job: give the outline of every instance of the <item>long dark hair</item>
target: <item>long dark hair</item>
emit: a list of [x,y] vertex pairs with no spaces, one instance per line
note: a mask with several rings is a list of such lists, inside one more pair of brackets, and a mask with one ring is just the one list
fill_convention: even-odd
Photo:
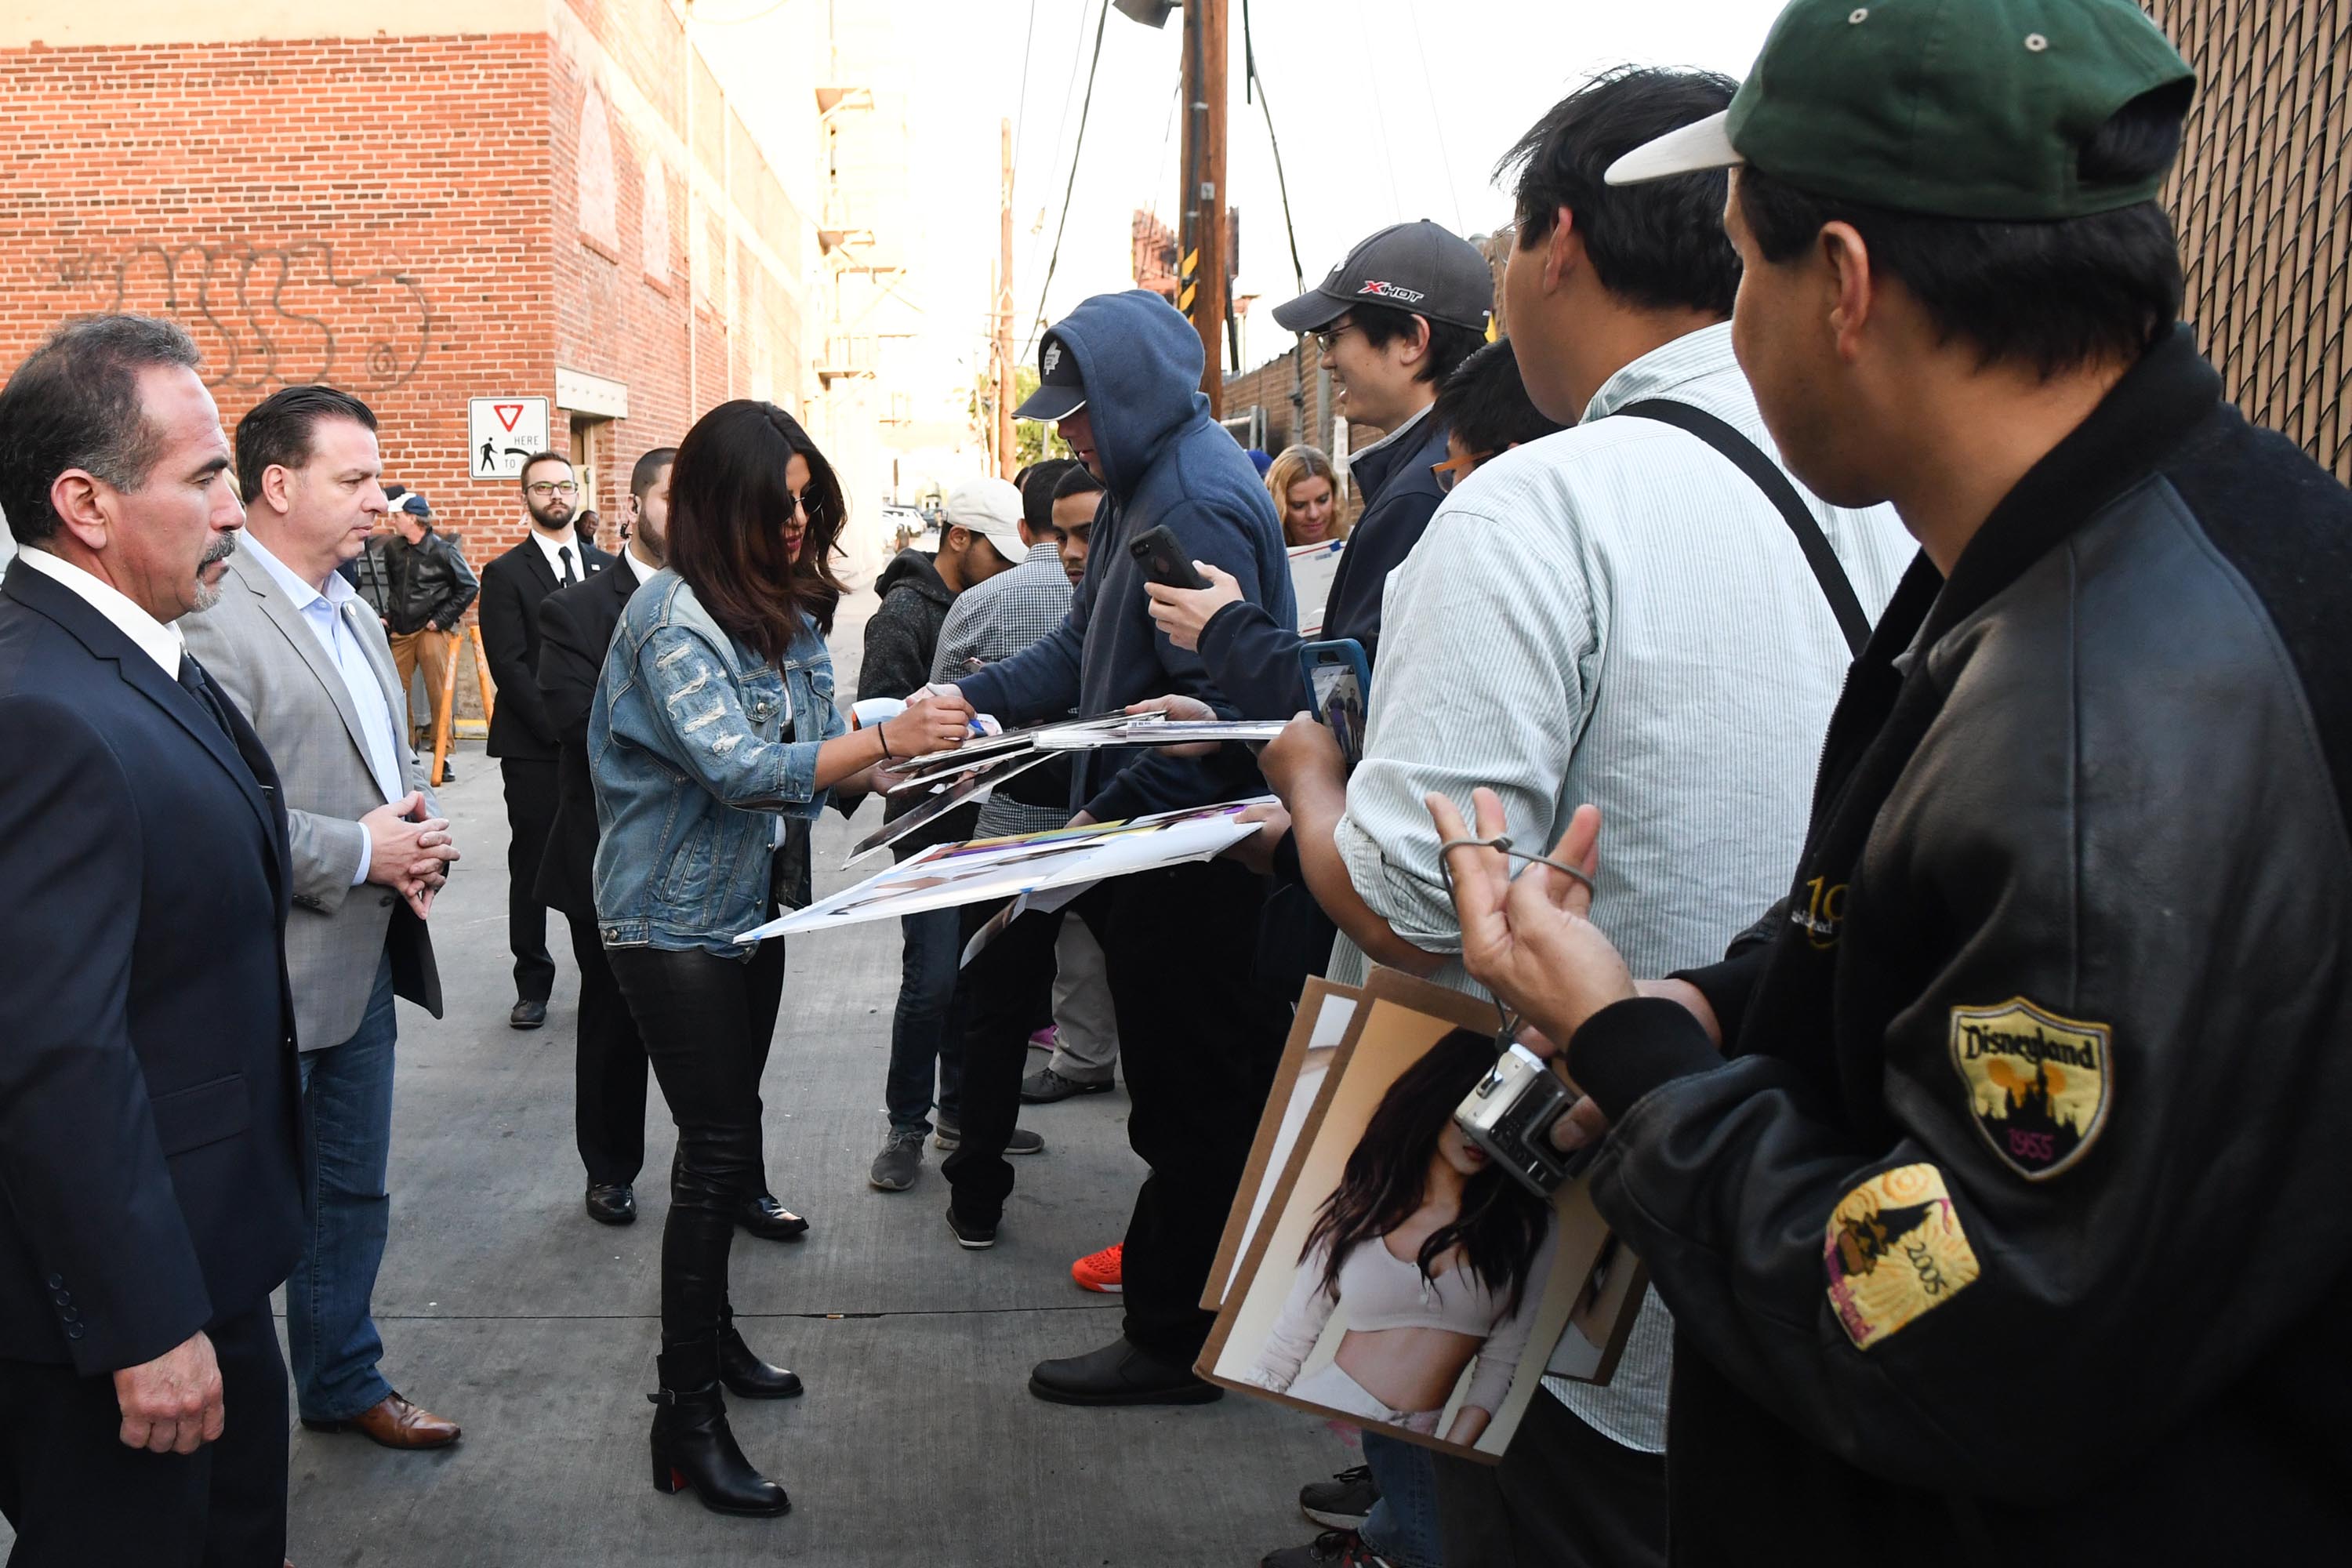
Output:
[[[772,662],[781,659],[799,634],[801,616],[809,616],[821,632],[829,632],[835,606],[845,590],[833,568],[846,512],[837,476],[802,426],[788,413],[767,402],[736,400],[719,405],[698,421],[679,444],[673,467],[667,560],[721,627]],[[794,453],[804,458],[811,477],[803,495],[807,512],[806,537],[797,562],[787,555],[782,542],[793,508],[785,471]]]
[[[1493,1037],[1463,1028],[1447,1035],[1395,1080],[1381,1100],[1348,1160],[1339,1184],[1323,1205],[1300,1257],[1302,1262],[1319,1247],[1328,1246],[1323,1286],[1335,1291],[1341,1262],[1353,1245],[1382,1237],[1404,1222],[1424,1202],[1428,1166],[1454,1109],[1496,1061]],[[1433,1262],[1451,1247],[1461,1247],[1463,1262],[1494,1294],[1508,1296],[1507,1312],[1517,1310],[1550,1220],[1549,1206],[1499,1167],[1489,1165],[1466,1182],[1457,1218],[1424,1241],[1415,1260],[1423,1279],[1433,1279]]]

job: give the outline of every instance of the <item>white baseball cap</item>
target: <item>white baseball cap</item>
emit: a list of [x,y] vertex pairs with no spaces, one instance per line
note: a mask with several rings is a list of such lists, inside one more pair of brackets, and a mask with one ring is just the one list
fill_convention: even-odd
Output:
[[961,480],[950,491],[945,503],[945,527],[961,527],[986,539],[1007,562],[1018,564],[1025,558],[1028,547],[1022,539],[1020,529],[1023,514],[1020,493],[1011,482],[999,478],[988,477]]

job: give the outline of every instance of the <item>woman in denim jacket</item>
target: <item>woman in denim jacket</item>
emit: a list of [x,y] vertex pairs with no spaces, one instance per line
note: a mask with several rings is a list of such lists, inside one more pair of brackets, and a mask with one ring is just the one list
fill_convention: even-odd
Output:
[[738,1209],[761,1189],[760,1068],[774,1029],[784,974],[782,942],[742,947],[732,940],[774,910],[779,879],[806,875],[777,854],[788,820],[814,820],[835,787],[857,787],[877,763],[961,743],[971,713],[960,698],[930,700],[880,727],[850,733],[834,704],[834,678],[824,637],[842,589],[831,565],[845,512],[836,477],[800,425],[772,404],[734,400],[709,412],[681,441],[673,468],[668,564],[635,593],[616,630],[590,719],[588,746],[601,831],[593,882],[601,935],[679,1133],[662,1262],[662,1345],[652,1443],[653,1481],[665,1493],[690,1485],[706,1506],[723,1512],[775,1516],[789,1510],[786,1493],[747,1462],[727,1426],[720,1384],[747,1398],[796,1394],[800,1380],[752,1353],[732,1324],[726,1261]]

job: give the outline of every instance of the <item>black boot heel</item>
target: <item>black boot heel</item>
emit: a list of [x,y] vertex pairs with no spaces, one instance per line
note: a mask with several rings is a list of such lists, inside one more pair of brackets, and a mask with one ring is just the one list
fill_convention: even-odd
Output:
[[[775,1517],[788,1512],[792,1504],[782,1488],[761,1474],[744,1456],[730,1431],[719,1383],[708,1373],[715,1369],[717,1348],[714,1336],[670,1348],[659,1359],[661,1390],[647,1397],[656,1407],[649,1444],[656,1489],[667,1494],[689,1488],[704,1507],[719,1513],[749,1517]],[[689,1384],[687,1378],[699,1372],[702,1377]]]

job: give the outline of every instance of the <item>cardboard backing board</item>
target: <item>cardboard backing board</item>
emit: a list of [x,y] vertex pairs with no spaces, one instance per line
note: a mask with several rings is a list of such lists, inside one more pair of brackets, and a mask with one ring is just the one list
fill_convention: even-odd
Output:
[[1302,993],[1270,1094],[1253,1142],[1250,1157],[1199,1304],[1213,1313],[1220,1309],[1250,1240],[1273,1195],[1272,1185],[1283,1176],[1297,1141],[1312,1122],[1314,1109],[1362,992],[1313,976]]
[[[1248,1244],[1196,1370],[1214,1384],[1324,1416],[1364,1424],[1365,1417],[1264,1387],[1245,1375],[1257,1363],[1296,1282],[1307,1234],[1380,1101],[1397,1078],[1457,1028],[1490,1034],[1495,1026],[1491,1005],[1400,974],[1376,972],[1368,981],[1308,1118]],[[1474,1443],[1464,1444],[1391,1424],[1380,1426],[1385,1434],[1481,1463],[1497,1462],[1532,1398],[1610,1234],[1581,1189],[1569,1189],[1553,1199],[1553,1261],[1545,1279],[1528,1281],[1538,1306],[1505,1397]],[[1348,1331],[1340,1303],[1294,1381],[1322,1371]],[[1457,1416],[1475,1362],[1463,1365],[1435,1424],[1444,1433]],[[1410,995],[1427,1011],[1395,998]]]
[[[1647,1289],[1646,1267],[1611,1233],[1600,1249],[1601,1279],[1580,1289],[1570,1323],[1547,1368],[1548,1374],[1598,1385],[1608,1384],[1630,1335]],[[1502,1022],[1493,1005],[1390,969],[1373,965],[1367,978],[1364,993],[1454,1019],[1463,1027],[1496,1028]],[[1576,1215],[1569,1224],[1580,1234],[1589,1226],[1607,1226],[1591,1204],[1588,1184],[1580,1180],[1563,1190],[1564,1213]]]

